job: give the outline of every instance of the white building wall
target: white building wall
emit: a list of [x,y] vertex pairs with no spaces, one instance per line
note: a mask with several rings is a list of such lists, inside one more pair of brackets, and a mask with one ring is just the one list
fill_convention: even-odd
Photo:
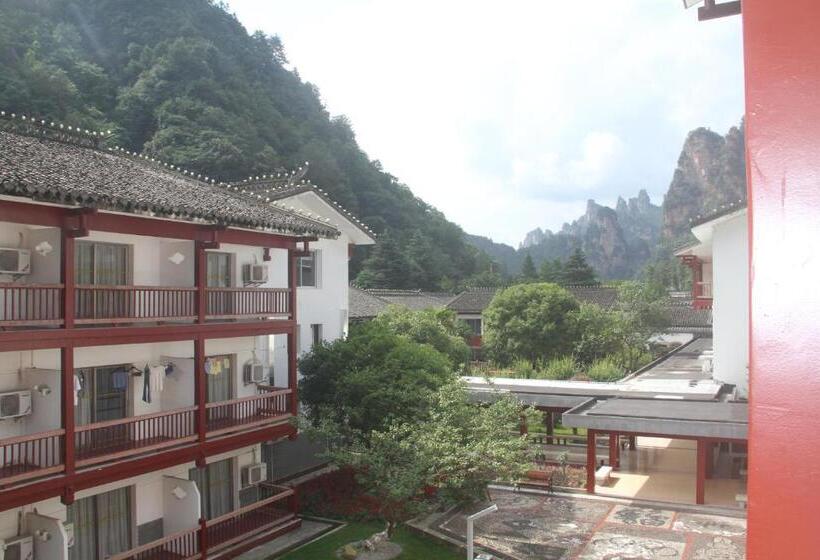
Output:
[[712,270],[713,292],[713,310],[714,378],[737,386],[739,395],[748,397],[749,315],[748,238],[746,213],[744,213],[715,226],[712,240],[713,254]]

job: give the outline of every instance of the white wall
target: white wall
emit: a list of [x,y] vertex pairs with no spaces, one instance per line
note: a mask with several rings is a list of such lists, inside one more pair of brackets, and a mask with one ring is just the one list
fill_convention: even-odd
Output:
[[715,226],[712,242],[713,250],[713,310],[714,378],[736,385],[741,396],[748,396],[749,317],[748,308],[749,304],[748,247],[747,218],[744,213],[727,221],[719,223]]
[[[159,512],[163,518],[163,535],[167,536],[196,527],[200,516],[201,508],[201,498],[198,488],[194,482],[182,477],[163,476],[162,481],[162,497],[161,502],[163,511]],[[181,489],[182,493],[174,493],[177,488]]]

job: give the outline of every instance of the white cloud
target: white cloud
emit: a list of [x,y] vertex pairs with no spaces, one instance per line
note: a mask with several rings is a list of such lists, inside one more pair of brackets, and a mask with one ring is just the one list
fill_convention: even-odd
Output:
[[576,217],[590,195],[606,201],[646,188],[657,198],[666,190],[686,131],[700,125],[722,131],[738,121],[742,113],[742,66],[739,18],[700,23],[675,0],[622,0],[618,2],[470,1],[283,0],[230,0],[229,4],[247,27],[281,35],[290,60],[304,78],[318,85],[330,113],[348,115],[362,147],[421,196],[468,230],[517,245],[525,232],[538,226],[554,228]]

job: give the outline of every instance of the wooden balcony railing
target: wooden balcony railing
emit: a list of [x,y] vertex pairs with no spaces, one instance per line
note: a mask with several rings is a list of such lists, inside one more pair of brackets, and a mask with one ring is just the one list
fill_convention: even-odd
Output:
[[[208,556],[212,553],[223,553],[236,544],[242,543],[253,537],[281,526],[291,525],[296,519],[290,499],[295,494],[292,489],[262,482],[259,486],[261,497],[259,501],[206,522],[201,521],[198,526],[109,557],[108,560],[193,560]],[[208,548],[202,550],[202,545]]]
[[0,484],[8,484],[60,472],[63,470],[63,450],[64,429],[23,436],[8,438],[0,440],[0,457],[3,461],[0,465]]
[[259,395],[206,404],[206,418],[208,435],[216,435],[254,426],[280,422],[290,415],[289,404],[289,395],[293,393],[291,389],[283,389],[262,385],[258,386]]
[[711,299],[713,297],[712,292],[712,282],[695,282],[694,286],[694,294],[696,298],[707,298]]
[[194,422],[196,406],[169,411],[137,416],[79,426],[75,428],[75,450],[77,466],[83,466],[191,442],[197,439]]
[[199,526],[191,529],[179,532],[116,555],[109,556],[107,560],[190,560],[202,558],[200,547]]
[[[195,420],[198,407],[193,406],[174,410],[94,423],[75,427],[75,463],[77,467],[89,466],[195,442],[198,438]],[[258,395],[207,404],[206,412],[206,428],[208,437],[285,422],[291,415],[290,400],[292,390],[260,385]],[[23,436],[0,439],[0,486],[64,471],[63,452],[64,429]]]
[[[192,287],[176,287],[84,284],[75,286],[75,323],[79,325],[175,321],[190,322],[196,319],[197,289]],[[0,283],[0,327],[62,325],[63,284],[20,284]],[[290,290],[286,288],[207,288],[206,293],[206,320],[282,318],[290,316]]]
[[108,323],[129,323],[146,321],[173,320],[185,321],[195,319],[196,288],[174,288],[150,286],[92,285],[76,285],[75,306],[76,313],[75,322],[78,324],[103,322]]
[[207,317],[211,319],[221,319],[251,317],[289,316],[289,289],[285,288],[207,288]]
[[294,519],[295,515],[290,499],[294,494],[293,489],[262,482],[259,486],[260,492],[260,500],[254,503],[221,516],[207,521],[207,539],[209,552],[216,552],[242,541],[255,534],[261,533]]
[[0,327],[23,325],[35,326],[40,325],[57,325],[62,324],[62,300],[63,284],[22,284],[0,283]]

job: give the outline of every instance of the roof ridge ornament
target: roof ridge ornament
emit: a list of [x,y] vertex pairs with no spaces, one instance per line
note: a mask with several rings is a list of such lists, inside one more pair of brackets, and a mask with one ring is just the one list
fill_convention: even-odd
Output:
[[89,148],[99,149],[101,143],[112,136],[111,130],[101,131],[89,130],[84,128],[35,117],[30,115],[20,114],[3,110],[0,110],[0,130],[38,138],[42,138]]

